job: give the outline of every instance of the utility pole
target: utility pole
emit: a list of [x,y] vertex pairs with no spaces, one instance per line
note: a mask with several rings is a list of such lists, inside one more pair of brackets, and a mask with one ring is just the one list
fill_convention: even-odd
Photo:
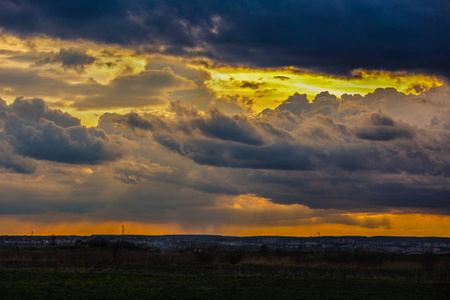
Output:
[[124,240],[125,227],[126,226],[122,225],[122,243]]

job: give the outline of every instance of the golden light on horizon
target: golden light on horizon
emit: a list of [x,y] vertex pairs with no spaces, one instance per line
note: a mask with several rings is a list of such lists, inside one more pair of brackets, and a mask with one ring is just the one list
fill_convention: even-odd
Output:
[[[369,216],[373,218],[387,218],[391,221],[388,227],[383,226],[374,228],[352,225],[332,223],[320,223],[320,219],[308,220],[308,224],[301,225],[267,226],[262,225],[244,226],[238,224],[204,225],[200,227],[186,226],[176,223],[159,224],[155,223],[137,222],[129,220],[100,221],[84,220],[73,220],[52,222],[52,216],[39,216],[47,221],[27,220],[26,216],[4,216],[0,221],[1,235],[27,235],[32,231],[37,235],[80,235],[103,234],[121,234],[121,226],[125,224],[126,234],[135,235],[195,234],[213,234],[237,236],[277,235],[306,237],[313,236],[318,232],[323,236],[413,236],[422,237],[431,236],[450,237],[450,216],[427,214],[380,214]],[[351,217],[358,219],[367,218],[367,214],[351,214]]]

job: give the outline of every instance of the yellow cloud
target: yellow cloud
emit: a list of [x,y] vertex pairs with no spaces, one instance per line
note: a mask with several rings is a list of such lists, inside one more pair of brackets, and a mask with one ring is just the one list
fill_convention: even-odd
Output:
[[[20,69],[37,69],[43,76],[54,77],[72,84],[82,83],[90,78],[102,84],[107,84],[119,75],[130,74],[135,74],[144,71],[147,63],[148,55],[142,54],[137,54],[135,50],[117,46],[108,45],[86,41],[56,39],[44,36],[37,36],[24,39],[8,34],[0,32],[0,50],[4,50],[0,57],[2,67],[6,67]],[[57,67],[51,64],[36,66],[32,64],[37,60],[44,58],[52,54],[60,52],[62,49],[75,49],[95,58],[95,62],[86,67],[81,75],[67,70],[63,72]],[[23,59],[17,59],[18,54],[22,55]]]
[[[4,83],[0,87],[0,96],[8,102],[19,96],[44,98],[51,105],[56,106],[80,118],[85,126],[95,126],[99,115],[108,112],[126,113],[130,110],[148,110],[150,107],[126,107],[126,103],[136,103],[134,97],[145,97],[146,92],[139,95],[129,95],[122,106],[117,104],[115,108],[100,109],[96,107],[89,108],[85,111],[79,111],[69,106],[74,102],[87,100],[89,104],[100,84],[105,90],[114,88],[114,83],[120,78],[146,73],[150,65],[157,70],[174,65],[174,75],[186,78],[192,76],[203,93],[185,91],[183,87],[175,94],[163,93],[158,97],[170,100],[186,98],[193,102],[210,101],[209,97],[217,97],[218,106],[223,103],[223,99],[244,99],[246,103],[250,103],[255,112],[259,112],[266,108],[273,108],[295,93],[306,93],[311,101],[316,94],[326,90],[338,96],[357,93],[364,95],[378,88],[393,87],[402,92],[418,94],[432,87],[443,85],[439,79],[431,76],[402,72],[356,70],[347,78],[300,70],[292,67],[267,69],[218,65],[213,61],[203,58],[187,58],[158,54],[146,53],[137,49],[80,40],[64,40],[41,36],[21,38],[0,31],[0,64],[5,72],[18,70],[42,81],[38,89],[29,87],[25,89]],[[80,68],[66,68],[56,61],[47,58],[58,53],[63,49],[72,49],[95,59],[92,63],[84,65]],[[67,88],[60,88],[57,93],[52,87],[58,82],[66,84]],[[165,105],[156,106],[152,105],[152,109],[163,110]],[[46,63],[35,64],[38,60]],[[250,111],[247,106],[243,111]]]
[[402,72],[355,70],[350,77],[341,77],[298,70],[292,67],[276,69],[256,69],[240,67],[220,67],[209,69],[213,78],[206,82],[207,87],[216,92],[218,96],[227,96],[239,94],[253,99],[255,111],[260,111],[266,108],[274,108],[282,101],[297,92],[301,94],[307,94],[311,101],[317,93],[327,91],[338,96],[345,94],[366,94],[373,91],[377,88],[393,87],[402,92],[417,94],[432,87],[443,85],[441,81],[435,77],[425,75]]
[[93,173],[92,169],[85,167],[87,168],[82,168],[82,173],[89,174],[93,174]]

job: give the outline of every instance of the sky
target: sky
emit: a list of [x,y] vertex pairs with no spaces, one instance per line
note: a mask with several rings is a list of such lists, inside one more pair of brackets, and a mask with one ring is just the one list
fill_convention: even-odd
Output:
[[192,234],[313,236],[320,235],[450,236],[450,17],[450,2],[441,0],[344,0],[216,1],[148,0],[62,1],[0,0],[0,235],[99,234],[121,234],[123,224],[126,234]]

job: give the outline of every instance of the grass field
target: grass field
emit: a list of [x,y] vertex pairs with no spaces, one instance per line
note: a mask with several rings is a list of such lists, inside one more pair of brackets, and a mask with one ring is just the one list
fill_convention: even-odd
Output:
[[206,274],[199,274],[195,275],[159,273],[153,274],[142,274],[118,272],[75,272],[20,270],[0,271],[0,286],[2,299],[153,299],[327,299],[449,299],[449,285],[442,283],[421,283],[396,280],[371,280],[285,276]]
[[209,299],[450,299],[450,256],[414,256],[367,253],[272,253],[263,254],[240,251],[224,251],[209,250],[198,253],[192,251],[164,253],[118,249],[22,249],[0,248],[0,299]]

